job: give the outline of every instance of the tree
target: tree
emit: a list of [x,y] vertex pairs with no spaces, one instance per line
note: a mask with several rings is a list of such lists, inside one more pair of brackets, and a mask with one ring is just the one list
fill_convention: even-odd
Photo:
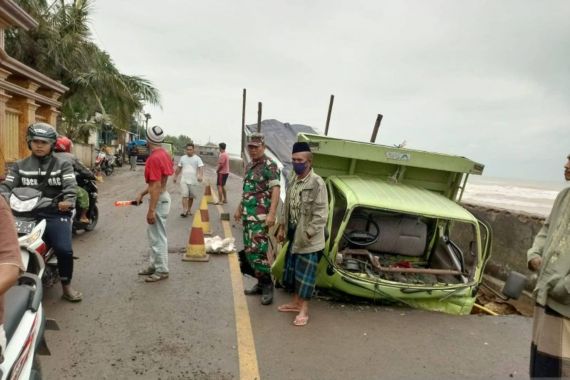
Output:
[[[69,87],[69,91],[62,98],[61,120],[59,128],[71,138],[85,141],[91,130],[98,127],[103,123],[109,123],[121,129],[130,130],[134,113],[140,112],[145,104],[160,105],[160,96],[158,91],[149,80],[139,76],[122,74],[116,67],[109,54],[102,50],[92,41],[88,25],[92,0],[57,0],[50,2],[43,0],[18,0],[19,5],[37,20],[39,25],[36,29],[28,31],[9,29],[6,34],[6,51],[13,57]],[[102,120],[93,120],[96,113],[102,114]]]

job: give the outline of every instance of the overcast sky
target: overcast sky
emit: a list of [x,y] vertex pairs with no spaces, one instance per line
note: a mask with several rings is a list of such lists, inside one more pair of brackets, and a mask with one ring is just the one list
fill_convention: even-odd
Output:
[[263,118],[309,125],[323,132],[330,93],[336,95],[329,135],[368,141],[377,113],[384,115],[378,142],[389,145],[407,141],[407,147],[463,155],[486,165],[485,176],[561,181],[565,158],[570,149],[570,1],[497,1],[403,1],[259,0],[253,1],[95,0],[92,19],[94,38],[103,49],[108,51],[122,72],[144,76],[152,81],[161,92],[163,109],[149,108],[151,123],[163,126],[170,135],[186,134],[201,143],[226,141],[231,152],[239,152],[242,88],[248,89],[246,123],[256,123],[257,101],[263,101]]

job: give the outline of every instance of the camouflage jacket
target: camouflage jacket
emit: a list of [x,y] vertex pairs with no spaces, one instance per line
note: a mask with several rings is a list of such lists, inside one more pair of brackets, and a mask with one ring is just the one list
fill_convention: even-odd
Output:
[[251,161],[246,168],[243,182],[242,209],[242,220],[251,222],[264,221],[269,211],[271,204],[271,189],[276,186],[280,186],[280,171],[276,163],[271,159],[265,156],[260,161]]

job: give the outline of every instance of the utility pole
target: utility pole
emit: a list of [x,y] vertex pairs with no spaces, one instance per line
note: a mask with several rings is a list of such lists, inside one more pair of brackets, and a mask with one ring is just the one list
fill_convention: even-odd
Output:
[[330,101],[328,111],[325,129],[325,136],[328,136],[329,127],[331,114],[334,101],[334,95],[331,95],[330,97]]
[[151,119],[151,115],[150,113],[146,113],[144,114],[145,118],[145,123],[146,121],[145,128],[145,134],[148,127],[148,120]]
[[243,91],[242,112],[241,136],[241,147],[240,154],[243,158],[243,154],[245,146],[245,122],[246,102],[246,90],[244,87]]
[[383,116],[382,114],[378,114],[374,127],[370,142],[373,143],[375,143],[379,129]]
[[261,133],[261,128],[262,110],[262,102],[258,102],[258,117],[257,132],[260,133]]

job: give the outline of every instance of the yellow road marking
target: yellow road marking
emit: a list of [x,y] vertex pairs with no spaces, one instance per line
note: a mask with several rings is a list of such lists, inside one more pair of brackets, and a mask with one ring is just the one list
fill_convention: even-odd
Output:
[[[238,258],[236,253],[232,253],[228,255],[232,286],[234,302],[234,306],[238,352],[240,379],[247,380],[253,380],[260,379],[258,364],[249,311],[243,289],[242,275],[239,266]],[[225,237],[233,237],[230,222],[231,221],[221,221]],[[220,215],[224,210],[221,205],[216,206]]]

